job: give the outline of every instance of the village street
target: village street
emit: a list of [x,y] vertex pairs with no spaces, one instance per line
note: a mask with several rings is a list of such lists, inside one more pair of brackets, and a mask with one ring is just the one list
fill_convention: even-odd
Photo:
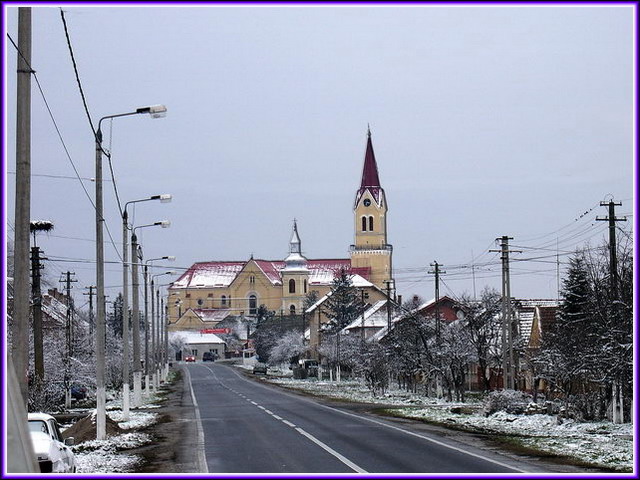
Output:
[[201,425],[197,428],[200,441],[189,440],[188,444],[199,459],[199,470],[214,473],[430,473],[513,473],[554,471],[543,467],[453,441],[407,424],[400,426],[394,422],[329,406],[249,379],[231,367],[218,364],[199,363],[185,366],[183,371],[186,389],[190,381]]

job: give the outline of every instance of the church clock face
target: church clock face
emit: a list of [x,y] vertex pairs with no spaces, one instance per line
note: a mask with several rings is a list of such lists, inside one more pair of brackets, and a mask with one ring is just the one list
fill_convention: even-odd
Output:
[[367,207],[371,205],[371,203],[370,199],[365,199],[363,203],[365,207]]

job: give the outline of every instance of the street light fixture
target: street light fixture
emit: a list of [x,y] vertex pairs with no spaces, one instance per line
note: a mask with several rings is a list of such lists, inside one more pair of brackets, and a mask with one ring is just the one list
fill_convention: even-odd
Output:
[[155,200],[160,200],[161,203],[171,202],[171,194],[162,194],[160,195],[154,195],[147,198],[129,201],[125,203],[122,213],[122,228],[123,274],[123,370],[123,380],[122,403],[123,421],[129,421],[130,403],[129,393],[130,389],[129,376],[129,328],[128,305],[128,231],[130,228],[128,222],[128,205]]
[[132,309],[133,327],[132,331],[133,337],[133,380],[134,384],[133,393],[133,403],[134,407],[139,407],[142,403],[142,372],[140,354],[140,334],[139,330],[140,326],[139,317],[139,281],[138,268],[139,262],[142,258],[137,239],[136,230],[147,227],[160,226],[165,229],[171,225],[167,219],[149,224],[134,227],[131,239],[132,263]]
[[104,274],[103,193],[102,154],[106,153],[102,146],[102,136],[101,125],[104,120],[127,116],[149,113],[155,119],[161,114],[166,113],[166,106],[155,106],[139,108],[135,111],[126,113],[104,116],[99,121],[94,140],[96,153],[95,158],[95,206],[96,214],[95,218],[96,230],[96,298],[97,302],[96,315],[96,437],[99,441],[106,439],[106,407],[105,372],[105,315]]
[[[145,384],[146,394],[150,395],[150,385],[158,386],[158,382],[154,380],[154,376],[157,369],[156,366],[157,362],[156,345],[155,320],[155,313],[153,297],[152,292],[151,315],[151,320],[149,320],[148,309],[148,263],[158,260],[162,260],[175,261],[176,256],[164,256],[146,260],[144,263],[143,275],[144,281],[144,306],[145,330]],[[153,360],[153,368],[150,379],[149,372],[149,339],[148,339],[149,325],[151,329],[152,344],[151,349]]]

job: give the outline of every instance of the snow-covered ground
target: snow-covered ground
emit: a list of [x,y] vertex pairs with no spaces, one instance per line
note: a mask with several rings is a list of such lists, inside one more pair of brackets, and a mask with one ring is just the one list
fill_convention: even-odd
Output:
[[[508,436],[510,440],[523,446],[550,453],[572,457],[580,461],[596,466],[610,468],[622,471],[633,471],[633,426],[629,424],[617,425],[610,422],[590,422],[580,423],[565,419],[561,424],[555,416],[538,414],[532,415],[512,415],[501,411],[485,417],[482,411],[480,402],[452,403],[392,388],[383,396],[374,398],[366,387],[361,382],[352,380],[340,382],[318,381],[314,379],[296,380],[289,378],[273,378],[266,377],[267,381],[286,387],[297,389],[316,395],[349,401],[384,405],[392,415],[418,419],[473,431]],[[462,410],[467,413],[452,413],[452,407],[467,407]]]
[[[91,440],[73,446],[78,473],[123,473],[135,471],[136,465],[141,462],[141,458],[135,455],[128,454],[127,451],[152,442],[152,438],[148,435],[137,431],[151,425],[157,421],[158,414],[131,409],[128,421],[123,421],[123,413],[121,407],[121,399],[113,399],[107,403],[106,408],[108,417],[117,423],[120,429],[127,431],[119,435],[108,437],[104,440]],[[145,404],[140,407],[141,410],[159,408],[160,395],[151,394],[148,398],[144,398]]]

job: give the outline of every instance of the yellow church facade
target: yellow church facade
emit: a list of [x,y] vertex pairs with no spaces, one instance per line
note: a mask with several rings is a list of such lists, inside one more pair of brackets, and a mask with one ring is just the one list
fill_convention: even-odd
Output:
[[385,193],[380,184],[370,131],[368,133],[361,183],[352,208],[354,215],[354,242],[350,247],[350,258],[308,259],[302,255],[300,235],[294,221],[288,256],[282,260],[267,260],[251,258],[244,261],[212,261],[195,263],[177,280],[169,287],[167,303],[169,330],[197,330],[212,328],[228,315],[256,316],[260,304],[280,315],[302,315],[305,299],[312,290],[320,299],[330,291],[334,277],[344,270],[351,274],[355,285],[372,301],[381,299],[392,284],[392,247],[387,241],[387,215],[388,209]]

